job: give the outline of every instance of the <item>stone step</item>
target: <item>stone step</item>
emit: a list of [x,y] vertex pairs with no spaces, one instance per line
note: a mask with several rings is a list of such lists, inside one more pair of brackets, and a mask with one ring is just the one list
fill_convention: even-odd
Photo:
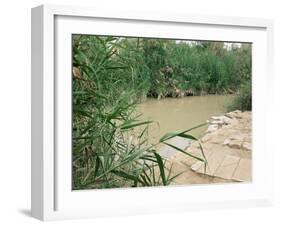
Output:
[[214,151],[208,156],[206,156],[207,162],[206,169],[206,173],[205,170],[205,163],[201,161],[196,162],[196,163],[191,166],[191,169],[197,172],[202,174],[206,174],[212,176],[213,176],[215,172],[218,168],[225,157],[225,156],[226,155],[219,151]]
[[252,178],[251,177],[252,172],[251,168],[252,168],[251,164],[251,160],[249,159],[241,159],[239,162],[237,169],[236,169],[232,178],[234,180],[243,182],[244,181],[251,181]]
[[[170,139],[165,143],[168,143],[179,148],[183,150],[185,150],[191,145],[192,141],[188,139],[180,137],[174,137]],[[180,152],[169,146],[164,144],[160,149],[158,152],[163,158],[169,158],[175,154]]]
[[231,179],[232,179],[234,173],[237,167],[240,160],[240,157],[233,156],[229,155],[226,155],[219,168],[218,168],[214,174],[214,176],[230,180]]
[[200,161],[195,162],[191,167],[192,170],[198,173],[221,178],[228,180],[233,180],[243,182],[247,181],[251,181],[251,160],[249,159],[241,158],[236,156],[226,155],[220,152],[214,152],[209,156],[207,158],[208,163],[206,167],[206,172],[205,170],[204,163]]

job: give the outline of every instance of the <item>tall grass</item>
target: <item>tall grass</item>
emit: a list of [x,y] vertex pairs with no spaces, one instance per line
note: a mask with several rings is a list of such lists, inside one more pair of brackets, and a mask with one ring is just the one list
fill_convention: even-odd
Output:
[[125,38],[84,35],[73,35],[73,90],[72,149],[73,189],[128,187],[169,185],[176,175],[171,176],[171,168],[167,166],[166,160],[157,153],[157,146],[161,143],[168,145],[175,150],[183,153],[190,158],[194,158],[207,164],[202,148],[202,157],[196,156],[166,142],[173,137],[178,136],[198,142],[196,138],[188,134],[191,129],[176,133],[170,133],[163,136],[156,145],[148,143],[148,127],[153,121],[143,121],[139,119],[139,114],[136,110],[136,104],[148,96],[161,98],[170,96],[175,97],[187,95],[193,95],[213,93],[234,93],[242,82],[250,79],[250,46],[245,44],[240,49],[227,50],[223,48],[221,44],[198,43],[197,45],[190,45],[184,42],[179,43],[169,40],[164,40],[137,38]]
[[238,109],[244,111],[251,111],[252,109],[252,92],[250,80],[246,82],[242,83],[238,91],[236,96],[232,102],[227,106],[227,110],[230,111],[236,110]]
[[[99,108],[88,109],[84,112],[82,108],[74,112],[73,129],[73,188],[78,189],[101,188],[128,187],[147,186],[168,185],[173,179],[170,173],[172,169],[166,167],[165,160],[156,152],[156,148],[160,143],[164,143],[168,140],[176,136],[184,137],[189,139],[198,140],[187,134],[189,130],[179,133],[167,134],[160,139],[159,143],[155,144],[149,144],[147,135],[148,129],[147,125],[152,121],[142,121],[138,119],[139,115],[136,115],[135,106],[135,102],[130,103],[130,99],[131,93],[129,92],[121,95],[113,105],[105,107],[100,103],[98,104]],[[175,150],[180,151],[190,157],[194,157],[201,161],[206,162],[205,157],[199,158],[185,151],[173,146]],[[101,98],[97,93],[91,92],[86,97],[90,99]],[[141,133],[135,129],[143,125],[144,127]]]
[[226,94],[236,92],[242,81],[250,80],[251,72],[251,46],[248,44],[242,44],[241,48],[229,50],[223,47],[223,43],[213,42],[207,42],[208,45],[204,46],[197,44],[191,46],[185,43],[172,43],[169,47],[169,54],[170,64],[174,71],[172,77],[176,82],[176,86],[183,91],[188,90],[192,91],[195,95],[206,94]]
[[[73,189],[126,187],[129,186],[145,186],[168,185],[173,179],[166,169],[165,162],[161,156],[155,151],[156,144],[152,145],[148,144],[147,131],[147,125],[152,121],[140,121],[135,109],[137,101],[144,91],[147,79],[135,75],[142,74],[146,76],[146,69],[139,66],[140,59],[134,53],[134,59],[131,54],[125,47],[121,57],[115,48],[119,45],[116,38],[109,37],[103,38],[91,36],[73,36],[73,146]],[[141,133],[136,133],[135,127],[145,126]],[[122,45],[133,45],[130,42]]]
[[[108,88],[112,88],[110,84],[115,84],[121,91],[129,87],[137,92],[138,96],[146,96],[159,97],[210,94],[225,94],[237,92],[240,84],[251,79],[251,44],[242,44],[241,48],[225,49],[223,42],[198,42],[192,45],[185,42],[177,42],[173,40],[134,38],[126,38],[78,35],[73,37],[74,45],[79,48],[74,48],[75,56],[74,65],[80,66],[90,80],[95,81],[95,85],[104,92],[108,92]],[[93,69],[93,65],[99,66]]]

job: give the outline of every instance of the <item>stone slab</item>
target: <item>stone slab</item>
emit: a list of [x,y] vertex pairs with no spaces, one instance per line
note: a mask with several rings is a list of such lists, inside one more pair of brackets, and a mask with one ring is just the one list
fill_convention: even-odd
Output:
[[227,155],[226,155],[221,164],[214,174],[214,176],[219,177],[221,178],[230,180],[232,177],[239,163],[240,158],[235,156]]
[[[184,150],[190,146],[191,144],[191,140],[185,138],[179,137],[176,137],[172,138],[166,142],[183,150]],[[173,148],[167,145],[165,145],[161,147],[158,153],[163,157],[165,158],[169,158],[175,154],[179,152]]]
[[205,170],[205,165],[204,163],[199,161],[195,163],[195,164],[191,166],[191,169],[197,172],[202,174],[206,174],[212,176],[213,176],[215,172],[222,162],[225,157],[225,155],[223,152],[219,151],[214,151],[207,157],[206,155],[207,163],[208,161],[206,168],[206,173]]
[[251,151],[252,149],[251,143],[247,142],[245,142],[242,144],[242,148],[246,150],[247,151]]
[[227,145],[232,148],[240,149],[242,145],[242,142],[244,141],[236,140],[230,140]]
[[252,177],[251,176],[252,172],[251,167],[251,160],[243,158],[241,158],[237,167],[232,178],[234,180],[243,182],[247,181],[251,181]]

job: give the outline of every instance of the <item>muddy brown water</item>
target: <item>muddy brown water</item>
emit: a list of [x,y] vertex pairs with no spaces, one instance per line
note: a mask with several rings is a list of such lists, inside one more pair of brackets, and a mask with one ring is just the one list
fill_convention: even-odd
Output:
[[[226,112],[226,106],[233,97],[232,96],[218,95],[207,95],[205,96],[199,96],[179,98],[166,98],[161,100],[153,99],[148,99],[144,102],[138,105],[137,108],[138,112],[142,113],[141,119],[154,121],[149,128],[149,143],[157,143],[162,135],[168,132],[179,132],[190,128],[203,123],[207,120],[212,116],[220,115]],[[206,130],[207,126],[204,126],[188,133],[196,137],[201,137]]]

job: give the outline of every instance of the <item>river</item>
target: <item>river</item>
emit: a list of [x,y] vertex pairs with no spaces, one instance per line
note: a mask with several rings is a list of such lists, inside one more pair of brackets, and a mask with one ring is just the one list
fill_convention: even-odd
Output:
[[[218,95],[208,95],[204,96],[195,96],[180,98],[167,98],[160,100],[150,98],[146,101],[138,105],[137,108],[138,112],[142,113],[141,118],[145,120],[152,120],[155,122],[149,126],[149,142],[153,143],[157,143],[157,142],[161,136],[168,132],[177,132],[185,130],[192,127],[206,122],[211,116],[220,115],[226,112],[226,106],[228,102],[232,99],[232,96]],[[200,137],[206,130],[207,126],[205,126],[189,132],[196,137]]]

